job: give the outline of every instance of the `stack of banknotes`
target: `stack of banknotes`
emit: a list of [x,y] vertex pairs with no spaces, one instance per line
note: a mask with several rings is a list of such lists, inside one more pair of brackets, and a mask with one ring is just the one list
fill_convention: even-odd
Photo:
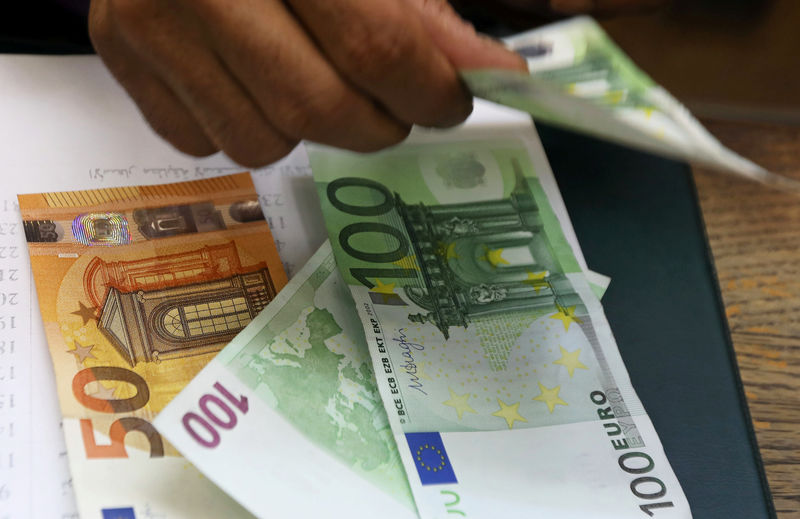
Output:
[[[530,123],[414,133],[403,145],[367,156],[309,145],[307,149],[328,240],[289,281],[248,173],[164,185],[20,195],[19,202],[42,314],[54,367],[73,482],[82,518],[262,517],[435,518],[543,517],[558,518],[692,517],[689,506],[652,424],[630,381],[600,301],[609,279],[588,270],[538,137]],[[507,43],[528,58],[530,74],[485,70],[464,72],[463,78],[476,95],[528,112],[537,118],[655,152],[702,162],[790,189],[794,186],[721,146],[682,106],[635,67],[591,19],[581,18],[514,37]]]

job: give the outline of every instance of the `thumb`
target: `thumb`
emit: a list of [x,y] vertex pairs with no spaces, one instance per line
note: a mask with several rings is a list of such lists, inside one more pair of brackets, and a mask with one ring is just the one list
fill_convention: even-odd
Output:
[[521,56],[507,49],[500,43],[475,31],[472,25],[462,19],[453,9],[446,0],[406,0],[406,4],[417,12],[432,41],[449,60],[456,69],[498,68],[507,69],[527,70],[526,62]]

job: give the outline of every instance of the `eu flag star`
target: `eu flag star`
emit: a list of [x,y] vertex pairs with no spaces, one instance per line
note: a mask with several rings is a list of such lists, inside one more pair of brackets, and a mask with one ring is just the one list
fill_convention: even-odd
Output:
[[503,248],[494,249],[490,249],[487,247],[485,247],[485,254],[478,259],[480,259],[485,261],[490,264],[493,268],[497,268],[500,265],[508,265],[510,264],[506,259],[502,257],[504,250]]
[[538,294],[542,287],[546,286],[546,280],[545,280],[548,275],[548,271],[543,271],[536,273],[528,271],[526,279],[522,280],[522,283],[529,285],[534,288],[536,293]]
[[91,320],[97,320],[96,308],[92,306],[87,306],[79,301],[79,309],[70,314],[78,316],[83,320],[83,325],[85,325]]
[[567,308],[559,308],[560,311],[550,316],[550,318],[562,321],[566,332],[569,328],[570,324],[573,322],[581,324],[581,319],[575,316],[575,312],[576,306],[572,306]]
[[95,345],[91,345],[84,346],[76,341],[74,341],[75,348],[71,350],[67,350],[67,353],[70,353],[74,355],[80,364],[83,364],[87,358],[96,358],[91,352]]
[[558,364],[567,368],[570,377],[573,376],[575,369],[588,369],[588,367],[579,360],[581,349],[577,349],[571,352],[567,351],[563,346],[559,346],[562,356],[553,362],[553,364]]
[[388,295],[394,294],[395,287],[395,283],[383,283],[380,279],[376,279],[376,285],[370,290],[373,292]]
[[98,382],[98,390],[91,394],[94,397],[103,400],[110,400],[115,398],[114,394],[116,389],[113,387],[109,388]]
[[416,260],[416,255],[412,254],[402,258],[392,263],[402,268],[418,270],[419,272],[420,268]]
[[435,251],[435,254],[446,260],[459,258],[458,254],[455,250],[456,242],[447,243],[443,242],[439,242]]
[[519,402],[509,405],[500,399],[498,397],[497,401],[501,409],[491,414],[494,416],[504,419],[507,424],[509,429],[512,429],[515,421],[528,422],[526,418],[521,415],[518,411],[520,404]]
[[560,385],[552,388],[548,388],[538,381],[538,385],[540,390],[540,395],[533,398],[533,400],[540,401],[546,404],[550,413],[553,413],[556,405],[568,406],[568,403],[559,397]]
[[448,388],[450,393],[450,399],[443,402],[443,405],[452,407],[456,410],[459,420],[461,420],[465,412],[472,413],[477,413],[468,403],[470,393],[466,393],[461,395],[456,394],[451,388]]

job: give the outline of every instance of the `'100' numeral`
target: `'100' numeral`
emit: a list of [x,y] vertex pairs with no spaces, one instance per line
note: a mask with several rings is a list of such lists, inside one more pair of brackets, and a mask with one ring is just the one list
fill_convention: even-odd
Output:
[[[200,397],[198,403],[202,415],[194,412],[189,412],[184,415],[182,421],[184,427],[191,437],[202,446],[209,448],[214,448],[218,446],[221,439],[217,427],[222,429],[229,430],[234,428],[238,422],[238,418],[234,410],[221,398],[214,394],[207,393]],[[236,398],[220,383],[216,382],[213,386],[222,397],[244,415],[248,412],[249,406],[247,397],[243,396]]]
[[[400,261],[408,255],[411,247],[405,235],[402,231],[384,223],[368,221],[358,221],[345,226],[340,230],[338,238],[342,250],[352,258],[369,263],[388,264]],[[344,177],[332,181],[327,188],[327,198],[335,208],[346,214],[357,217],[379,217],[389,212],[395,208],[394,198],[387,188],[379,183],[368,179],[353,177]],[[415,278],[418,272],[412,268],[380,267],[358,268],[350,268],[350,275],[368,288],[372,288],[376,285],[367,278]],[[369,233],[393,239],[397,244],[394,250],[377,252],[360,250],[351,244],[355,235]],[[372,190],[381,196],[382,201],[374,205],[353,205],[339,198],[340,189],[354,187]]]

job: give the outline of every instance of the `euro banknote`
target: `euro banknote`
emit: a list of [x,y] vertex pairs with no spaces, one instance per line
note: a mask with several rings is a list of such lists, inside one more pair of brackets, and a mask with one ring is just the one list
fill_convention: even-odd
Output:
[[562,518],[691,517],[690,509],[651,423],[631,384],[598,299],[591,291],[561,222],[555,214],[531,143],[536,136],[489,134],[459,138],[455,131],[439,141],[411,142],[382,153],[363,155],[319,147],[308,151],[335,260],[361,319],[378,387],[421,518],[523,516]]
[[320,517],[346,513],[349,518],[411,519],[418,517],[403,467],[376,384],[366,340],[349,292],[337,269],[328,240],[292,279],[275,299],[188,384],[158,415],[153,424],[188,460],[241,505],[258,517]]
[[158,416],[154,422],[159,431],[199,469],[257,517],[332,517],[406,519],[416,517],[414,502],[376,384],[361,324],[347,289],[336,268],[330,245],[327,240],[306,265],[293,277],[273,302],[216,356]]
[[529,68],[529,74],[510,71],[484,69],[463,71],[462,76],[472,92],[477,96],[528,112],[538,120],[558,125],[647,151],[730,171],[779,188],[800,191],[800,182],[772,173],[725,147],[677,100],[649,77],[617,46],[594,20],[588,17],[578,17],[517,35],[506,39],[507,46],[525,57]]
[[[154,424],[196,467],[257,516],[317,517],[329,513],[347,513],[349,517],[373,518],[379,509],[383,517],[416,517],[414,503],[375,381],[366,341],[352,299],[335,266],[330,244],[326,243],[271,303],[159,414]],[[534,150],[550,195],[557,199],[558,217],[569,221],[540,147]],[[211,397],[220,398],[236,418],[235,423],[221,428],[216,421],[219,410],[207,408]],[[602,294],[609,279],[586,269],[587,276],[595,282],[593,289]],[[529,121],[515,129],[505,128],[505,135],[527,134],[532,131]],[[580,252],[574,236],[570,243]],[[246,407],[232,404],[247,401]],[[478,104],[477,113],[486,108]],[[308,466],[316,467],[310,475]]]
[[19,195],[19,203],[45,331],[54,368],[73,485],[82,518],[119,517],[247,517],[247,512],[193,468],[154,428],[151,420],[218,351],[251,321],[287,282],[249,173],[175,184]]

